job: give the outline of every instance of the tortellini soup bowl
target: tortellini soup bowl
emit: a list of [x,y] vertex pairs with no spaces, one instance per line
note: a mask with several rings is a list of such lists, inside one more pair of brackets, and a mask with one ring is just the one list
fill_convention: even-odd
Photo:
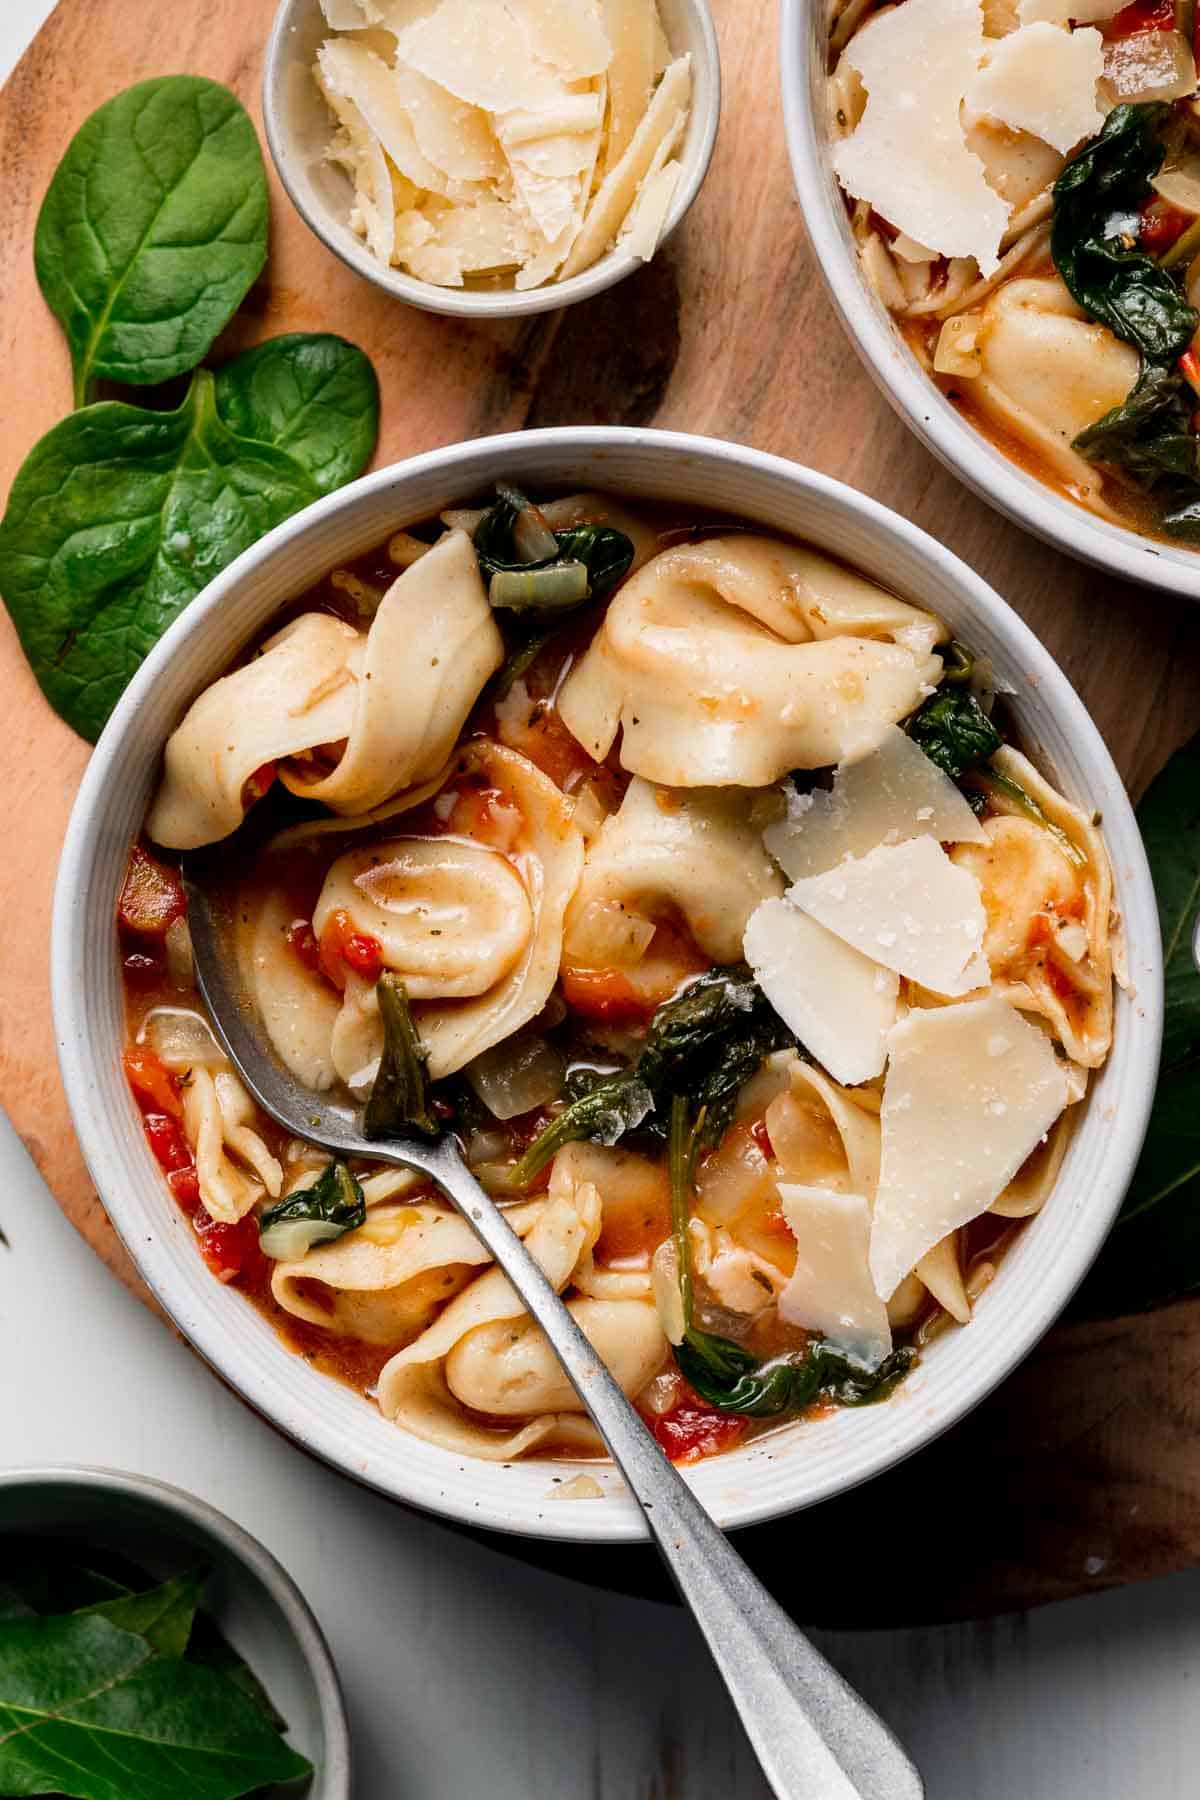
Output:
[[[1068,1300],[1108,1232],[1140,1150],[1154,1085],[1161,1032],[1161,954],[1153,889],[1128,797],[1099,734],[1061,671],[1010,608],[947,549],[867,497],[803,468],[740,446],[664,432],[598,428],[535,431],[441,449],[367,476],[280,526],[218,577],[157,645],[120,703],[93,755],[72,817],[59,875],[52,943],[54,1008],[62,1071],[81,1145],[108,1213],[152,1292],[195,1348],[250,1405],[312,1454],[389,1496],[463,1522],[536,1537],[593,1542],[635,1541],[645,1536],[640,1513],[607,1463],[484,1458],[403,1431],[365,1398],[294,1351],[246,1296],[214,1279],[150,1152],[121,1064],[126,1038],[121,956],[114,920],[128,855],[162,775],[164,745],[191,704],[313,580],[443,509],[484,503],[499,480],[540,498],[595,490],[702,519],[735,519],[830,555],[939,619],[993,669],[1030,758],[1063,795],[1103,821],[1127,966],[1117,997],[1111,1052],[1089,1088],[1046,1203],[1016,1236],[965,1328],[939,1332],[888,1400],[789,1423],[685,1469],[700,1498],[723,1527],[751,1524],[835,1496],[913,1453],[973,1408],[1030,1350]],[[558,1499],[561,1488],[586,1471],[585,1498]]]
[[[1007,275],[1008,258],[988,281],[974,283],[980,294],[999,284],[983,302],[983,382],[957,381],[961,408],[927,371],[902,333],[898,316],[922,310],[885,304],[886,284],[869,273],[855,235],[855,218],[874,217],[864,202],[847,201],[833,163],[851,123],[835,71],[849,39],[876,11],[872,0],[852,0],[844,7],[806,0],[780,0],[780,72],[787,144],[800,209],[818,270],[850,340],[881,392],[929,451],[986,502],[1049,544],[1105,571],[1194,598],[1200,596],[1200,547],[1134,528],[1148,503],[1130,487],[1120,508],[1105,504],[1098,472],[1072,446],[1075,435],[1124,397],[1137,371],[1137,353],[1085,319],[1047,266],[1048,251]],[[1047,183],[1065,158],[1026,134],[998,132],[997,141],[1035,152],[1016,172],[1020,182]],[[991,11],[1015,24],[1017,11],[1000,7]],[[1002,188],[1006,176],[989,162],[988,172]]]

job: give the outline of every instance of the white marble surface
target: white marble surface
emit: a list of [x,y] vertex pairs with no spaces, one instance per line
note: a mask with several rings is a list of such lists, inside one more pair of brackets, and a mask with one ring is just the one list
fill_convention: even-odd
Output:
[[[89,1460],[161,1476],[208,1497],[266,1542],[299,1580],[327,1631],[348,1689],[360,1800],[659,1800],[756,1800],[765,1793],[733,1716],[686,1619],[678,1610],[606,1594],[523,1567],[504,1554],[392,1507],[306,1460],[247,1411],[105,1273],[62,1218],[7,1123],[0,1116],[0,1224],[11,1245],[0,1257],[0,1466]],[[931,1800],[1196,1800],[1200,1762],[1200,1573],[972,1628],[822,1636],[825,1650],[903,1736],[924,1768]],[[54,0],[0,0],[0,80],[7,74]],[[796,1517],[796,1557],[820,1553]],[[17,1029],[0,996],[0,1030]]]

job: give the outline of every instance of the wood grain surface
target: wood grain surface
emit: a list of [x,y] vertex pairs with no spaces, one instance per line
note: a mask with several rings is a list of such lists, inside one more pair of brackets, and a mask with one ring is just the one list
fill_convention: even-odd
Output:
[[[912,439],[862,370],[830,311],[794,204],[778,106],[774,7],[763,0],[715,0],[726,95],[710,177],[684,226],[652,266],[584,306],[515,323],[465,324],[402,308],[350,274],[310,236],[273,179],[271,260],[221,350],[287,329],[338,329],[374,357],[385,398],[378,462],[465,438],[526,426],[617,422],[679,428],[743,441],[811,465],[865,490],[950,544],[1023,613],[1083,695],[1135,795],[1195,726],[1200,695],[1200,609],[1077,565],[1024,535],[969,494]],[[987,1405],[917,1461],[800,1520],[742,1535],[743,1545],[808,1617],[844,1624],[958,1616],[1043,1601],[1175,1569],[1200,1560],[1200,1452],[1197,1447],[1200,1305],[1184,1304],[1146,1318],[1060,1327]],[[136,79],[185,70],[229,83],[260,122],[258,89],[271,0],[62,0],[0,96],[0,352],[7,378],[0,392],[0,492],[36,438],[70,408],[68,353],[34,282],[31,242],[40,197],[73,131],[97,105]],[[0,1097],[68,1217],[117,1277],[148,1300],[97,1199],[74,1141],[55,1063],[48,997],[49,916],[57,854],[88,749],[45,707],[5,617],[0,615],[0,671],[9,751],[3,810],[6,851],[0,875],[8,925],[0,937]],[[615,1586],[653,1587],[654,1568],[635,1551],[608,1553],[595,1572]]]

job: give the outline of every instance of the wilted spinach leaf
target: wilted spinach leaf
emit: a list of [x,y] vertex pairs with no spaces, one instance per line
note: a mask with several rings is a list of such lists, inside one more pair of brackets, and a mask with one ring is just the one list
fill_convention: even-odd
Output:
[[682,1343],[675,1347],[676,1361],[686,1380],[708,1404],[720,1410],[755,1417],[766,1417],[803,1409],[823,1394],[842,1407],[872,1404],[887,1397],[918,1360],[915,1350],[903,1348],[893,1352],[872,1372],[865,1371],[822,1342],[804,1352],[762,1362],[734,1341],[689,1327]]
[[1200,976],[1192,959],[1192,934],[1200,904],[1200,740],[1198,736],[1172,757],[1145,793],[1137,813],[1154,879],[1164,951],[1166,1003],[1162,1065],[1145,1145],[1119,1218],[1080,1296],[1079,1310],[1106,1317],[1149,1308],[1200,1290]]
[[516,1182],[528,1183],[564,1144],[583,1138],[610,1144],[639,1126],[664,1135],[672,1097],[684,1095],[695,1112],[704,1111],[700,1147],[707,1148],[718,1142],[728,1124],[739,1090],[770,1052],[796,1042],[744,966],[711,969],[654,1012],[638,1058],[631,1068],[600,1080],[549,1123],[529,1147],[513,1172]]
[[0,1792],[11,1796],[59,1793],[94,1800],[164,1800],[232,1800],[270,1783],[294,1780],[309,1772],[309,1764],[283,1742],[255,1704],[215,1671],[177,1658],[157,1655],[148,1640],[98,1615],[14,1619],[0,1623]]
[[259,1222],[260,1247],[268,1258],[290,1261],[300,1258],[314,1245],[335,1240],[365,1223],[366,1206],[362,1188],[345,1163],[333,1160],[310,1186],[282,1198],[263,1213]]
[[216,403],[223,422],[240,438],[268,444],[289,454],[309,475],[320,493],[331,492],[360,473],[370,459],[378,432],[379,384],[371,362],[358,347],[333,334],[292,333],[272,338],[226,363],[216,374]]
[[907,721],[906,730],[934,764],[956,780],[975,764],[989,758],[1002,744],[1001,736],[968,686],[959,680],[945,680]]
[[47,190],[35,232],[35,265],[42,292],[66,331],[73,362],[76,405],[83,405],[98,376],[135,385],[159,384],[198,365],[264,266],[267,252],[268,196],[262,157],[251,121],[233,93],[218,84],[196,76],[169,76],[138,83],[97,109],[75,135]]
[[436,1135],[440,1128],[432,1111],[426,1055],[414,1024],[404,983],[394,972],[386,971],[377,979],[376,990],[384,1032],[384,1046],[379,1069],[363,1114],[363,1130],[367,1137],[397,1136],[414,1129],[424,1135]]
[[[374,377],[364,356],[347,344],[336,352],[341,398],[356,386],[369,401],[368,427],[354,434],[357,467],[329,447],[334,422],[262,400],[284,383],[278,369],[297,366],[295,341],[269,381],[260,385],[267,345],[227,365],[218,376],[198,370],[180,407],[166,413],[105,401],[67,417],[38,443],[18,471],[0,529],[0,585],[26,655],[50,704],[83,736],[94,740],[144,656],[174,619],[211,579],[273,526],[319,496],[333,471],[352,473],[369,457],[375,430]],[[222,404],[264,434],[257,442],[235,434],[222,415]],[[290,452],[267,440],[269,430],[286,435],[289,418],[296,429]]]
[[488,583],[496,574],[529,573],[567,563],[581,563],[587,572],[588,590],[586,598],[593,600],[604,598],[627,571],[633,559],[634,545],[627,535],[613,528],[591,523],[549,533],[545,541],[554,540],[556,551],[532,558],[522,555],[513,535],[522,512],[537,513],[525,496],[512,487],[499,488],[497,501],[486,511],[476,527],[473,539],[482,575]]

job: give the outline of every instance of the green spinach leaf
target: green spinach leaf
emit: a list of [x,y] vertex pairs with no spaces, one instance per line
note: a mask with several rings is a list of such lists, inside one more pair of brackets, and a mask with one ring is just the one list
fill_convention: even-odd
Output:
[[1118,106],[1109,114],[1102,131],[1067,164],[1055,182],[1051,249],[1054,263],[1073,297],[1083,309],[1141,352],[1147,364],[1170,365],[1189,345],[1200,319],[1169,272],[1136,248],[1139,210],[1165,157],[1159,133],[1171,110],[1161,102]]
[[310,1772],[310,1765],[283,1742],[253,1703],[221,1676],[180,1659],[158,1656],[144,1638],[96,1615],[78,1614],[62,1618],[17,1619],[0,1623],[0,1792],[14,1797],[58,1792],[85,1800],[145,1800],[233,1800],[269,1783],[291,1781]]
[[822,1342],[803,1353],[762,1362],[731,1340],[689,1327],[674,1353],[681,1373],[703,1400],[719,1410],[755,1417],[771,1417],[787,1411],[800,1411],[822,1395],[842,1406],[873,1404],[887,1397],[916,1363],[917,1353],[906,1347],[893,1352],[872,1373],[862,1369]]
[[411,1128],[424,1135],[436,1136],[440,1128],[432,1110],[426,1055],[415,1026],[403,980],[393,972],[387,970],[377,979],[376,990],[384,1032],[384,1046],[379,1069],[363,1114],[363,1132],[369,1137],[400,1135]]
[[34,261],[42,292],[66,331],[73,361],[76,405],[85,404],[96,377],[137,385],[155,384],[182,374],[200,362],[262,269],[267,255],[268,195],[261,153],[250,118],[230,90],[199,76],[169,76],[136,84],[99,108],[77,132],[53,178],[38,216]]
[[263,1213],[259,1221],[260,1247],[265,1255],[274,1260],[292,1261],[300,1258],[315,1244],[332,1241],[361,1226],[366,1220],[366,1205],[362,1188],[345,1163],[334,1161],[327,1165],[313,1184],[280,1200]]
[[564,1144],[584,1138],[611,1145],[638,1126],[664,1136],[672,1097],[685,1095],[697,1113],[704,1111],[699,1148],[711,1148],[725,1132],[740,1089],[770,1052],[795,1044],[795,1038],[771,1007],[747,969],[739,965],[707,971],[655,1011],[636,1062],[627,1070],[600,1080],[554,1118],[531,1144],[513,1172],[517,1183],[527,1184]]
[[974,765],[989,758],[1002,745],[1001,735],[982,708],[969,686],[959,679],[946,679],[907,721],[906,730],[934,764],[956,780]]
[[267,340],[224,365],[216,374],[216,405],[223,422],[241,439],[268,444],[292,457],[308,473],[320,493],[329,493],[360,473],[373,453],[378,429],[379,387],[370,359],[354,345],[333,334],[292,333]]
[[[476,527],[473,539],[483,578],[491,583],[496,576],[527,575],[564,565],[580,564],[586,572],[587,588],[575,601],[603,599],[626,573],[633,559],[634,545],[627,535],[614,528],[588,524],[553,532],[542,523],[541,535],[547,548],[553,540],[555,548],[542,555],[524,556],[514,538],[521,515],[542,517],[519,490],[501,486],[496,502],[486,511]],[[524,603],[527,608],[535,603],[536,587]],[[495,598],[492,604],[513,604]],[[501,596],[506,591],[502,585],[497,591]]]
[[1137,812],[1154,879],[1164,951],[1166,1003],[1162,1065],[1146,1140],[1122,1212],[1077,1302],[1080,1311],[1099,1317],[1147,1309],[1200,1290],[1200,978],[1192,959],[1192,934],[1200,904],[1200,735],[1173,756],[1145,793]]
[[[227,426],[217,405],[219,390],[243,400],[238,359],[217,378],[198,370],[179,409],[163,413],[106,401],[70,416],[44,436],[19,469],[0,528],[0,584],[26,655],[50,704],[83,736],[94,740],[142,659],[175,617],[220,570],[274,526],[319,495],[319,481],[299,460],[270,442],[242,439]],[[316,456],[316,439],[301,432],[300,450]],[[357,450],[364,460],[370,450],[361,439]]]

